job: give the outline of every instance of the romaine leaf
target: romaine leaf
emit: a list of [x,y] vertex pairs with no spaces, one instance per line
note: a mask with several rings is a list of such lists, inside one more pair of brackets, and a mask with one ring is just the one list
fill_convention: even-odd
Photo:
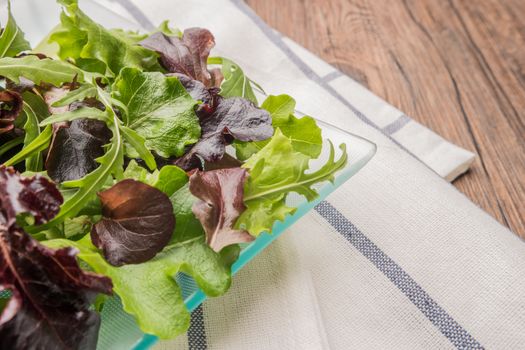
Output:
[[2,90],[0,93],[0,135],[12,131],[15,127],[14,122],[19,116],[22,111],[23,107],[23,100],[21,96],[18,92],[14,91],[6,90]]
[[247,171],[241,168],[229,168],[202,172],[198,170],[190,176],[189,183],[189,188],[192,194],[200,199],[193,204],[192,210],[201,223],[206,233],[206,242],[212,249],[218,252],[225,247],[233,244],[250,242],[255,239],[246,231],[242,229],[234,229],[233,226],[238,217],[245,209],[243,201],[243,189]]
[[[68,125],[63,125],[56,127],[46,160],[46,167],[48,175],[55,181],[59,183],[79,179],[90,173],[98,167],[96,159],[104,155],[104,146],[110,141],[112,134],[106,123],[99,120],[87,119],[75,119]],[[96,109],[91,109],[100,113],[106,113]],[[76,111],[87,110],[89,108],[82,108]]]
[[219,99],[218,105],[210,116],[201,119],[202,136],[198,143],[183,157],[177,160],[175,164],[186,170],[193,168],[196,164],[200,163],[200,159],[210,162],[214,162],[220,160],[224,154],[226,145],[231,143],[232,139],[236,139],[242,141],[254,141],[267,139],[273,134],[273,130],[269,113],[262,109],[257,108],[252,102],[243,98],[235,97],[226,99]]
[[183,153],[186,146],[197,142],[200,132],[199,123],[194,111],[196,103],[188,94],[176,77],[166,77],[158,72],[145,72],[132,68],[124,68],[113,85],[114,93],[114,98],[120,101],[127,107],[126,126],[134,130],[145,139],[146,148],[153,150],[163,157],[179,156]]
[[258,102],[252,88],[250,79],[248,79],[240,67],[234,61],[221,57],[212,57],[207,62],[211,64],[220,64],[222,73],[224,77],[224,79],[220,85],[221,90],[220,93],[222,97],[242,97],[251,101],[256,105]]
[[91,231],[91,237],[93,244],[103,251],[105,259],[113,266],[121,266],[125,264],[135,264],[148,261],[164,248],[169,241],[175,228],[175,217],[173,213],[173,207],[167,195],[153,187],[132,179],[124,179],[103,192],[97,193],[102,205],[102,219],[94,225]]
[[24,51],[31,49],[29,42],[24,38],[24,34],[17,25],[13,17],[11,12],[10,1],[8,1],[8,17],[6,25],[2,30],[0,37],[0,57],[13,57]]
[[27,55],[27,56],[16,58],[5,57],[0,59],[0,76],[3,76],[17,83],[20,83],[20,78],[23,77],[28,79],[37,84],[44,82],[49,83],[55,86],[59,86],[64,83],[71,82],[75,79],[82,82],[83,76],[82,71],[71,64],[64,61],[53,60],[48,58],[40,59],[34,55]]
[[46,222],[58,212],[62,198],[55,186],[44,177],[22,178],[11,169],[0,168],[0,267],[0,290],[7,290],[11,292],[11,297],[0,315],[0,349],[36,349],[95,348],[100,319],[97,313],[89,308],[97,292],[111,294],[112,284],[109,278],[82,271],[77,263],[75,249],[69,248],[54,250],[44,247],[21,229],[16,223],[16,216],[25,213],[31,214],[37,223]]
[[256,236],[265,231],[270,232],[275,221],[284,219],[286,215],[294,212],[295,208],[288,207],[285,203],[286,197],[289,192],[295,192],[304,196],[310,201],[316,198],[318,194],[312,185],[324,181],[333,181],[335,172],[341,169],[345,166],[347,159],[346,149],[344,144],[340,146],[343,153],[336,162],[334,147],[330,142],[330,153],[329,158],[325,165],[315,172],[308,172],[310,157],[294,150],[292,141],[277,129],[275,134],[269,143],[262,149],[251,157],[242,167],[249,169],[249,176],[244,189],[244,202],[247,208],[241,215],[236,223],[236,227],[244,229]]
[[[321,130],[317,125],[315,119],[308,116],[297,118],[293,115],[295,106],[295,100],[291,97],[287,95],[282,95],[274,96],[270,95],[263,103],[261,107],[270,113],[272,120],[272,124],[275,129],[279,128],[283,134],[291,139],[294,151],[300,152],[312,158],[316,158],[320,155],[322,148],[322,136]],[[268,144],[269,140],[254,142],[236,142],[234,145],[236,149],[236,155],[241,160],[245,160]]]
[[217,76],[216,72],[210,73],[207,68],[207,59],[211,50],[215,45],[214,37],[208,30],[201,28],[190,28],[185,30],[181,38],[177,36],[169,36],[161,32],[154,33],[139,43],[144,47],[159,52],[161,65],[170,73],[180,73],[192,78],[201,82],[207,87],[218,86],[220,85],[221,76]]
[[76,0],[58,0],[64,7],[64,11],[61,16],[61,27],[50,36],[50,41],[56,42],[59,46],[59,57],[63,59],[71,58],[76,59],[93,59],[101,61],[107,66],[109,75],[116,76],[123,67],[133,67],[143,70],[147,70],[158,67],[157,56],[154,52],[136,44],[129,35],[121,32],[108,30],[93,21],[79,9],[78,4]]
[[139,326],[143,332],[155,335],[162,339],[167,339],[175,337],[188,329],[190,320],[189,313],[184,304],[181,290],[174,278],[178,272],[183,272],[193,277],[199,287],[209,296],[218,296],[224,294],[228,289],[231,283],[231,264],[234,259],[228,258],[239,249],[235,246],[217,254],[206,245],[203,239],[192,239],[167,248],[151,260],[144,263],[115,267],[108,264],[86,238],[76,242],[61,239],[44,242],[48,246],[54,247],[73,246],[80,250],[79,257],[84,261],[89,264],[92,269],[111,278],[113,282],[115,292],[121,299],[124,310],[135,317]]
[[[24,132],[25,130],[24,145],[28,145],[36,139],[40,134],[39,122],[48,116],[49,112],[43,99],[38,95],[28,92],[24,92],[22,96],[24,101],[23,104],[23,111],[25,115]],[[27,158],[25,164],[26,171],[30,171],[37,172],[42,170],[43,166],[42,154],[38,153],[32,156]]]

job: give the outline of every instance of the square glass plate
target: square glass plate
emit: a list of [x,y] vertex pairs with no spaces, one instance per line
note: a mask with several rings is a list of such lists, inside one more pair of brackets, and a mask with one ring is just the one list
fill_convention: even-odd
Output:
[[[282,222],[275,222],[272,234],[263,233],[254,242],[243,245],[240,256],[231,269],[234,274],[238,271],[284,232],[289,227],[312,209],[332,192],[360,170],[372,157],[376,151],[376,146],[371,142],[329,124],[317,121],[323,132],[324,145],[322,155],[309,163],[313,172],[317,170],[328,160],[329,148],[327,140],[331,140],[336,149],[336,160],[342,154],[337,146],[343,143],[347,144],[348,163],[342,170],[337,173],[333,183],[324,182],[315,186],[319,193],[319,198],[309,203],[301,196],[291,193],[287,198],[287,205],[298,208],[293,215],[289,216]],[[123,312],[119,299],[115,296],[107,302],[102,312],[102,322],[97,349],[101,350],[132,349],[141,350],[150,348],[158,339],[154,336],[145,334],[138,328],[133,317]],[[13,0],[12,9],[18,24],[26,34],[33,47],[41,41],[43,36],[51,30],[59,21],[60,10],[54,0]],[[137,25],[93,1],[82,0],[81,5],[87,14],[100,23],[110,28],[140,29]],[[198,288],[192,278],[183,274],[179,274],[175,277],[181,287],[187,308],[191,311],[197,307],[206,299],[206,295]],[[0,5],[5,6],[6,0],[0,0]]]

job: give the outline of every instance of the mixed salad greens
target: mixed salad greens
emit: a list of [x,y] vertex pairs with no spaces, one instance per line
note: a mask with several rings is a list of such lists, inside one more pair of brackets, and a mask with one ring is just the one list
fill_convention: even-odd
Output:
[[295,101],[288,95],[268,96],[260,106],[253,89],[257,87],[234,62],[224,57],[209,57],[215,37],[207,29],[191,28],[182,32],[163,23],[155,32],[146,34],[120,30],[109,30],[94,22],[80,10],[76,0],[57,0],[62,6],[61,23],[49,36],[44,52],[32,49],[10,13],[0,37],[0,261],[0,348],[29,349],[95,348],[102,309],[107,296],[118,295],[126,312],[134,316],[142,331],[163,338],[173,338],[189,328],[189,314],[174,276],[181,271],[191,276],[207,296],[218,296],[226,292],[231,282],[230,268],[240,252],[240,244],[251,242],[262,232],[271,232],[272,225],[296,210],[286,205],[287,194],[295,192],[312,201],[318,195],[312,185],[334,179],[334,173],[344,167],[347,160],[345,146],[341,146],[342,154],[336,161],[333,145],[327,163],[315,172],[309,168],[309,161],[320,156],[322,148],[321,131],[312,117],[294,117]]

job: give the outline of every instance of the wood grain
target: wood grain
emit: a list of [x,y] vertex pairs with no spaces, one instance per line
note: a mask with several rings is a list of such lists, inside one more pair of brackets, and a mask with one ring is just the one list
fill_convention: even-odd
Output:
[[448,0],[443,1],[421,0],[247,0],[248,4],[270,25],[346,73],[407,114],[451,141],[476,153],[478,157],[470,172],[455,181],[455,186],[473,201],[521,237],[525,237],[525,16],[525,0]]

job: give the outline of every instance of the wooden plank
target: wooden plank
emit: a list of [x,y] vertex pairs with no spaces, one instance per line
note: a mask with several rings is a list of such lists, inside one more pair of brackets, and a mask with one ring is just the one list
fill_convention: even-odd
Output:
[[407,114],[442,135],[447,139],[478,154],[477,159],[470,172],[453,183],[468,197],[517,234],[525,238],[525,18],[519,14],[525,13],[525,2],[520,0],[442,1],[422,0],[307,0],[247,0],[248,4],[269,24],[346,73]]

